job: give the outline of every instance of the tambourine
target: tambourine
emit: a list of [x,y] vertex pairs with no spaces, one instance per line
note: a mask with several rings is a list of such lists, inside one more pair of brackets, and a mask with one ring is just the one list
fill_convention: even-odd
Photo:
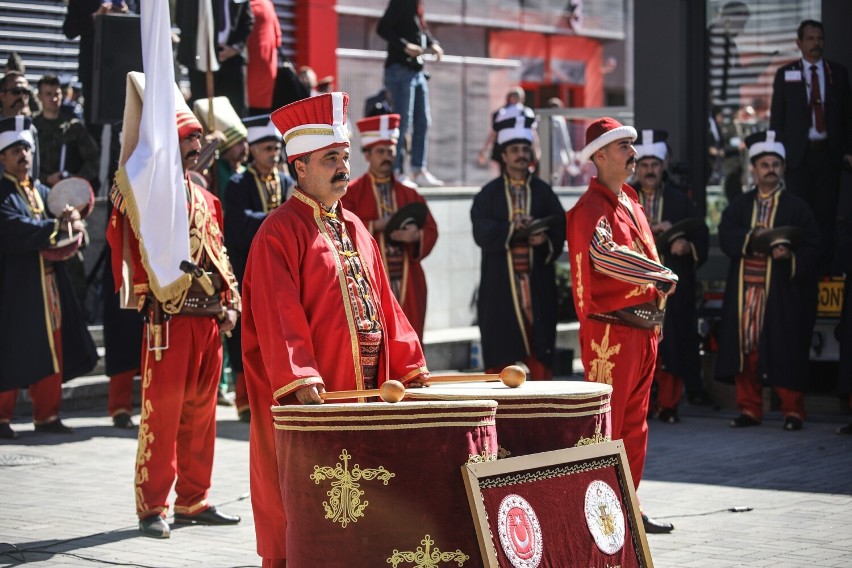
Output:
[[70,206],[77,210],[80,214],[81,218],[85,218],[93,211],[95,198],[91,185],[86,179],[79,177],[70,177],[60,181],[53,186],[48,194],[47,201],[47,208],[54,216],[58,218],[62,216],[65,210],[66,206]]
[[42,257],[46,260],[53,262],[58,262],[67,260],[76,254],[79,249],[82,245],[84,236],[83,232],[77,232],[76,234],[62,239],[49,248],[41,251]]

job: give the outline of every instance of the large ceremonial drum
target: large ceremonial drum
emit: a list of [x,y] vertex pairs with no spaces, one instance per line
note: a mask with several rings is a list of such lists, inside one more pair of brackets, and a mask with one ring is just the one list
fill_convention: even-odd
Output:
[[461,471],[464,464],[496,459],[497,443],[495,425],[496,401],[477,400],[287,406],[273,407],[277,451],[282,493],[288,520],[286,535],[289,568],[401,566],[452,566],[477,567],[483,566]]
[[414,401],[441,400],[469,401],[486,399],[498,401],[497,418],[497,431],[499,443],[499,457],[512,457],[585,445],[611,440],[610,399],[613,387],[605,384],[581,381],[528,381],[516,388],[511,388],[500,382],[483,382],[436,384],[427,388],[407,389],[405,399]]

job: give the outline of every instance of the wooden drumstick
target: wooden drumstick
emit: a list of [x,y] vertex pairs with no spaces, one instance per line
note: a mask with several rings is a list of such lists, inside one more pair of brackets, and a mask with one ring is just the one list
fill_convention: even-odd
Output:
[[449,375],[431,375],[428,380],[431,384],[442,383],[475,382],[500,381],[505,385],[511,388],[516,388],[522,385],[526,379],[526,372],[520,367],[516,365],[510,365],[505,368],[498,374],[483,374]]
[[384,401],[390,403],[395,403],[399,401],[404,397],[405,391],[404,385],[400,382],[395,380],[391,380],[382,384],[379,389],[333,391],[320,393],[320,397],[324,400],[333,400],[359,398],[379,397]]

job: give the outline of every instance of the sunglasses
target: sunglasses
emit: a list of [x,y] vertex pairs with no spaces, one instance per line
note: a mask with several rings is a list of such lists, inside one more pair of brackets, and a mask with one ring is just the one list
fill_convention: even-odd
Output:
[[17,87],[15,88],[11,88],[5,89],[2,91],[11,93],[15,96],[19,96],[23,95],[30,96],[31,92],[29,89]]

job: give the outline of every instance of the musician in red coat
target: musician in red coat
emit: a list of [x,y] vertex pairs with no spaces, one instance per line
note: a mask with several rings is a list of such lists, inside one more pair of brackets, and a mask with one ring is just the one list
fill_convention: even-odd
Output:
[[[268,216],[253,240],[243,282],[244,313],[242,334],[243,358],[251,410],[250,459],[251,492],[258,551],[265,567],[285,567],[286,559],[287,517],[281,491],[271,406],[278,404],[320,404],[323,391],[372,389],[392,378],[408,385],[427,383],[428,373],[420,342],[391,291],[378,247],[363,223],[340,203],[347,190],[349,173],[349,146],[346,113],[348,94],[330,93],[292,103],[272,113],[272,120],[284,136],[291,175],[297,182],[292,197]],[[288,522],[299,522],[298,515]]]
[[[222,207],[217,198],[186,177],[185,182],[189,220],[191,262],[208,273],[212,289],[206,289],[197,277],[188,292],[177,300],[161,302],[150,292],[149,277],[141,257],[139,236],[132,230],[124,195],[129,190],[119,178],[110,195],[115,206],[107,230],[107,237],[113,254],[112,263],[116,286],[130,286],[147,321],[142,346],[142,404],[135,476],[136,509],[141,535],[154,538],[169,538],[170,530],[164,519],[168,510],[168,496],[173,484],[177,495],[174,506],[176,524],[237,524],[241,518],[220,512],[207,501],[211,480],[216,430],[215,411],[223,354],[220,336],[234,327],[241,306],[236,281],[224,248]],[[196,163],[200,149],[201,125],[187,109],[178,111],[178,136],[184,171]],[[132,269],[129,282],[123,282],[122,268],[126,265]],[[123,258],[123,250],[129,250],[129,258]]]
[[[424,199],[417,191],[394,178],[393,170],[399,133],[399,115],[391,114],[365,118],[356,123],[362,140],[362,150],[369,167],[368,172],[350,183],[349,188],[342,200],[344,207],[356,214],[367,227],[377,242],[394,295],[402,307],[404,313],[422,341],[426,313],[427,297],[426,279],[420,262],[429,255],[438,238],[437,225]],[[420,228],[414,223],[405,224],[387,235],[385,231],[389,220],[401,207],[414,202],[423,204],[426,209],[425,221]]]
[[[659,335],[663,323],[665,299],[676,290],[677,275],[660,263],[652,233],[636,193],[625,181],[635,172],[636,152],[632,145],[637,136],[637,130],[606,117],[592,123],[586,131],[586,145],[581,155],[584,161],[591,158],[599,174],[592,178],[588,190],[567,214],[567,235],[574,301],[580,324],[581,355],[587,381],[612,384],[612,438],[623,440],[634,484],[637,488],[642,476],[647,446],[647,427],[646,418],[657,356]],[[671,532],[672,524],[657,522],[642,514],[645,532]]]

